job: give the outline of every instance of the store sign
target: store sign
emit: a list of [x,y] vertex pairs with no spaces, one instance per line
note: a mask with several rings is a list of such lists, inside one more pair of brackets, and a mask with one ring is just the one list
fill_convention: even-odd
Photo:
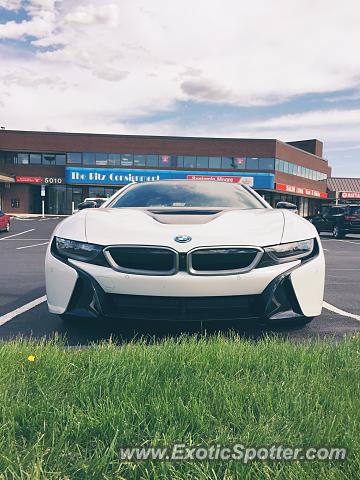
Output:
[[35,184],[39,184],[43,183],[43,177],[25,176],[16,176],[15,179],[17,183],[26,183]]
[[24,176],[16,176],[15,179],[17,183],[21,183],[40,184],[63,184],[64,182],[64,178],[60,177],[44,177]]
[[291,185],[281,184],[277,183],[276,186],[276,190],[280,191],[284,191],[288,193],[292,193],[301,195],[310,196],[321,198],[327,198],[328,196],[327,192],[322,192],[315,190],[307,188],[293,186]]
[[254,178],[252,177],[235,176],[213,175],[188,175],[187,178],[189,180],[195,180],[224,181],[230,183],[237,183],[244,184],[249,186],[253,186],[254,184]]
[[63,184],[64,182],[64,178],[60,177],[43,177],[43,183],[51,185],[54,184]]
[[233,172],[228,172],[221,173],[214,171],[198,171],[151,169],[124,169],[120,168],[110,169],[75,167],[66,167],[65,172],[65,181],[67,184],[84,185],[122,185],[140,182],[173,179],[195,179],[228,181],[232,183],[241,183],[253,186],[259,189],[274,189],[274,175],[269,173],[242,173],[237,175]]
[[360,192],[340,192],[341,198],[348,199],[360,199]]

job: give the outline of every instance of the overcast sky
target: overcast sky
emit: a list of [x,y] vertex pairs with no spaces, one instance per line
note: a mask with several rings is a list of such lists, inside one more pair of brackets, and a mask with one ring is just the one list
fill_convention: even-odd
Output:
[[334,176],[360,176],[360,4],[358,0],[333,1],[325,0],[92,0],[0,0],[0,124],[9,129],[98,132],[102,133],[277,138],[284,141],[317,138],[325,143],[325,154],[333,168]]

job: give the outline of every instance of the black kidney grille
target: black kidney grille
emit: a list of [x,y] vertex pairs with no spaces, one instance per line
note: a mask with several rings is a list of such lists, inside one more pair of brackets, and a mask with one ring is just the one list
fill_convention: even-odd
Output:
[[171,250],[163,248],[149,247],[113,247],[108,250],[113,260],[117,265],[121,269],[132,271],[145,271],[161,272],[165,273],[174,271],[176,266],[176,254]]
[[248,268],[252,263],[259,252],[257,249],[246,248],[216,248],[214,249],[207,249],[197,250],[191,253],[191,258],[192,270],[200,272],[211,272],[235,270],[240,270]]

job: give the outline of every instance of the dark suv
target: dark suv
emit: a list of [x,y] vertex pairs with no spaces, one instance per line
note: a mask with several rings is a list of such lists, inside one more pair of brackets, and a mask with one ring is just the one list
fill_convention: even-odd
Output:
[[334,238],[342,238],[349,233],[360,233],[360,205],[348,205],[335,205],[328,207],[321,213],[307,218],[315,226],[319,233],[324,232],[332,232]]

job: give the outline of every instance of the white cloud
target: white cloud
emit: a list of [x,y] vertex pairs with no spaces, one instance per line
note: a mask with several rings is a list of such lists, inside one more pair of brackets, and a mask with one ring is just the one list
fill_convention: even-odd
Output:
[[15,11],[19,10],[21,6],[21,0],[0,0],[0,8],[3,8],[10,11],[14,10]]
[[65,16],[65,21],[76,24],[88,25],[97,24],[101,24],[115,26],[118,24],[118,5],[114,4],[110,4],[101,6],[92,4],[88,5],[83,4],[78,7],[74,10],[69,13]]
[[[31,37],[31,45],[38,53],[28,57],[6,56],[2,62],[2,71],[6,84],[6,93],[1,98],[0,115],[8,128],[73,130],[126,133],[173,134],[276,137],[290,140],[309,136],[327,140],[359,140],[360,122],[359,111],[334,109],[280,116],[264,121],[220,121],[216,124],[200,118],[193,126],[182,126],[174,121],[146,122],[146,115],[161,111],[171,111],[180,100],[243,106],[271,105],[302,94],[331,93],[345,89],[360,88],[360,67],[354,46],[360,44],[360,9],[357,0],[329,3],[324,0],[258,0],[254,2],[225,1],[215,0],[150,1],[142,0],[29,0],[21,2],[30,19],[17,22],[11,21],[0,24],[0,38],[18,40],[26,45]],[[15,0],[0,0],[0,5],[11,10],[19,8],[20,3]],[[137,123],[130,123],[128,118],[137,119]]]
[[4,7],[9,10],[18,9],[20,5],[25,9],[30,17],[30,20],[24,20],[20,22],[16,22],[12,20],[5,23],[0,24],[0,39],[17,39],[17,40],[29,37],[41,38],[50,34],[55,26],[55,17],[56,11],[55,6],[56,0],[30,0],[26,2],[5,2]]

